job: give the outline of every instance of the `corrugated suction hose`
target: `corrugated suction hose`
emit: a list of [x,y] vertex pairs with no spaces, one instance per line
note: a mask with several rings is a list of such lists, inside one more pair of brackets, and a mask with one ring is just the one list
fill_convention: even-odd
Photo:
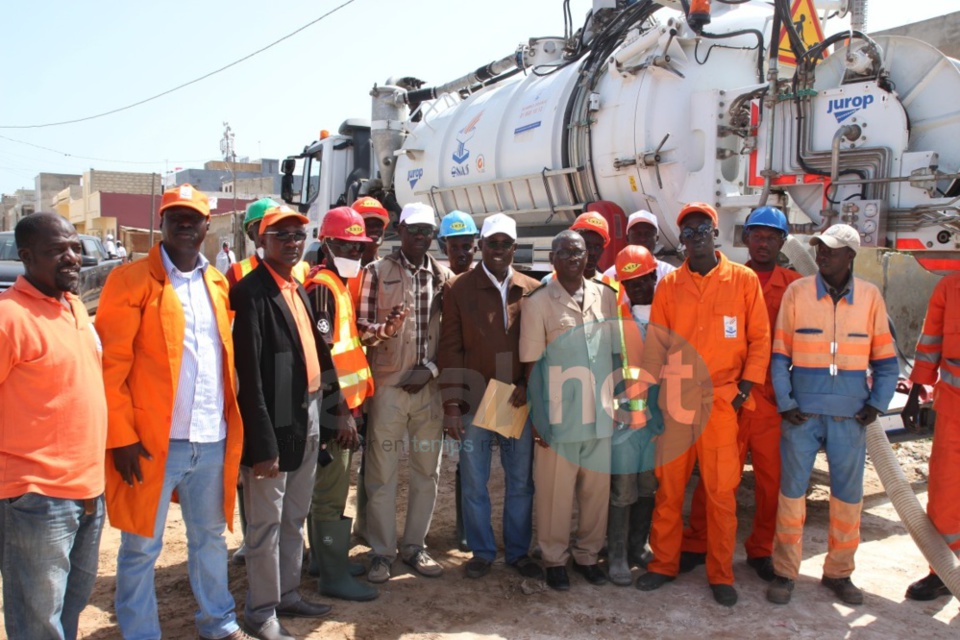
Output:
[[866,438],[867,450],[885,490],[905,527],[932,568],[954,595],[960,598],[960,564],[955,554],[949,547],[943,537],[932,524],[917,499],[912,488],[904,475],[884,430],[877,420],[866,427]]

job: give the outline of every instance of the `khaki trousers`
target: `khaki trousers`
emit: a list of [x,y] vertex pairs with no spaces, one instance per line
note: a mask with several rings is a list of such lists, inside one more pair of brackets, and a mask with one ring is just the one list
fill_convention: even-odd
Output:
[[[571,554],[577,563],[583,565],[596,564],[598,554],[604,544],[606,534],[611,481],[610,474],[603,471],[610,469],[611,443],[610,437],[575,443],[555,443],[546,448],[535,444],[534,476],[536,517],[536,539],[541,549],[543,566],[548,567],[565,566]],[[579,520],[572,548],[570,537],[573,503],[576,498],[579,509]]]
[[435,379],[416,394],[410,394],[397,387],[379,386],[369,404],[368,444],[366,454],[365,485],[368,497],[366,537],[374,555],[386,557],[392,561],[397,556],[397,490],[399,465],[402,453],[409,452],[410,469],[406,518],[400,550],[405,559],[424,548],[436,501],[443,440],[440,396]]

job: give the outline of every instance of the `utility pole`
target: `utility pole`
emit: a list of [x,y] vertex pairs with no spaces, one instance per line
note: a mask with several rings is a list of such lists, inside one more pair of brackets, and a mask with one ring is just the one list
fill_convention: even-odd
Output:
[[236,170],[235,136],[228,122],[223,121],[224,131],[220,144],[220,149],[224,160],[230,168],[232,178],[233,202],[233,211],[231,215],[231,224],[232,246],[239,259],[245,258],[245,243],[241,235],[239,230],[242,225],[238,225],[237,219],[238,211],[237,181]]
[[154,232],[156,212],[155,204],[156,186],[158,175],[155,173],[151,173],[151,200],[149,218],[150,223],[149,242],[149,248],[152,248],[154,244]]

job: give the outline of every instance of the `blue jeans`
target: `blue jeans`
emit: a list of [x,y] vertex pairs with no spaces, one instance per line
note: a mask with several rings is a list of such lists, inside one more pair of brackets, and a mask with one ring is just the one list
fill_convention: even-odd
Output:
[[97,574],[99,548],[104,516],[104,504],[102,496],[93,501],[93,513],[86,515],[83,501],[54,498],[34,493],[28,493],[18,498],[0,500],[0,573],[3,579],[3,594],[6,632],[9,640],[74,640],[77,636],[78,619],[91,594]]
[[821,415],[812,415],[805,423],[796,426],[784,420],[781,426],[781,493],[788,498],[800,498],[805,496],[818,450],[824,446],[827,456],[832,496],[848,504],[858,504],[862,498],[866,450],[865,429],[853,418],[837,418]]
[[475,557],[491,561],[495,560],[497,547],[491,522],[491,506],[488,488],[492,453],[499,448],[501,464],[505,473],[505,498],[503,512],[503,538],[507,563],[512,563],[528,553],[532,535],[532,511],[534,490],[532,472],[533,448],[532,429],[528,420],[519,439],[507,438],[472,424],[473,415],[464,415],[463,420],[466,430],[461,442],[460,459],[463,521],[467,541]]
[[117,561],[116,606],[117,619],[123,637],[127,640],[155,640],[161,637],[154,580],[154,568],[163,546],[163,534],[172,491],[177,490],[185,526],[188,546],[188,573],[191,586],[199,608],[195,615],[196,625],[201,636],[208,638],[222,638],[237,630],[234,600],[228,588],[227,547],[223,534],[226,524],[223,512],[223,473],[225,441],[213,443],[194,443],[184,440],[171,440],[166,462],[164,483],[157,512],[153,538],[123,532]]

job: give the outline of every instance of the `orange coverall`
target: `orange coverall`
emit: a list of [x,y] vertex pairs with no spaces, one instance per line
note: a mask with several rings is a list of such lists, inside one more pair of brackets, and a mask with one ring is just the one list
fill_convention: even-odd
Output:
[[960,557],[960,274],[942,277],[932,293],[922,331],[917,344],[914,367],[909,379],[916,384],[934,385],[934,408],[936,412],[936,422],[929,465],[928,501],[927,512],[932,522],[954,552]]
[[[707,573],[710,584],[733,584],[732,562],[736,541],[736,491],[739,481],[739,454],[737,442],[737,418],[732,406],[742,379],[761,385],[766,378],[771,346],[770,327],[757,274],[745,266],[733,263],[718,252],[719,264],[704,277],[690,270],[687,262],[658,283],[642,360],[644,371],[663,381],[658,399],[665,421],[665,433],[658,439],[656,475],[659,483],[650,541],[654,557],[647,570],[672,577],[678,574],[682,537],[682,511],[685,489],[695,462],[699,463],[707,499]],[[679,376],[680,399],[671,387],[670,375]],[[756,406],[751,398],[744,404],[749,408]]]
[[[741,408],[738,418],[738,441],[741,476],[748,452],[752,455],[755,483],[755,499],[756,507],[751,534],[744,543],[748,559],[772,556],[780,482],[780,417],[772,384],[769,378],[763,383],[752,388],[751,396],[757,404],[754,410]],[[707,553],[707,523],[705,502],[706,498],[702,481],[698,483],[693,496],[689,518],[689,528],[684,531],[682,550],[686,552]],[[777,266],[761,289],[771,328],[775,325],[783,295],[788,285],[802,276],[797,272]]]

